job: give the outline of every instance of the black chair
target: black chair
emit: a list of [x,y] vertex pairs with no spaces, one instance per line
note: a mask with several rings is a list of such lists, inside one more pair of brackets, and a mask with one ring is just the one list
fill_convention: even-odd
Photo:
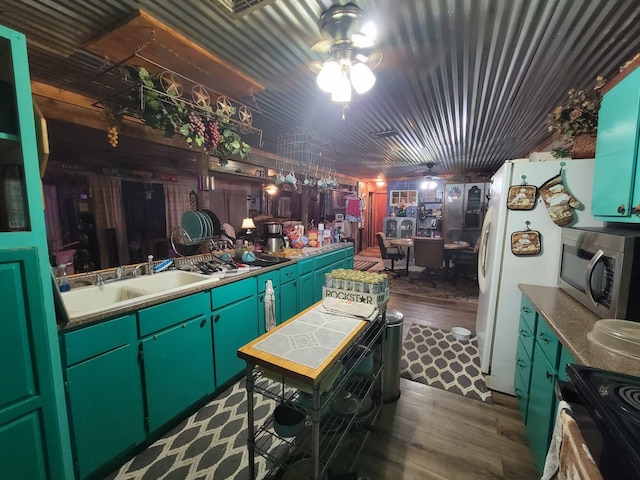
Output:
[[456,277],[461,277],[469,279],[473,279],[477,278],[478,253],[479,247],[479,239],[473,248],[457,251],[456,255],[453,259],[453,270]]
[[387,241],[385,235],[381,232],[377,232],[376,235],[382,259],[391,259],[391,268],[385,267],[384,270],[387,271],[394,271],[395,273],[394,264],[395,260],[400,260],[405,258],[405,255],[402,250],[399,246],[392,245]]
[[443,270],[444,252],[444,238],[422,238],[416,237],[414,240],[414,257],[416,266],[424,267],[421,275],[427,279],[436,288],[436,284],[433,278],[435,275],[439,275]]

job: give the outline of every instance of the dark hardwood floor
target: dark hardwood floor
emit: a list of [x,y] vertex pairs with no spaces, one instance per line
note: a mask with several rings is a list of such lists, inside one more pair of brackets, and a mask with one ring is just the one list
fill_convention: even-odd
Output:
[[[494,406],[401,378],[401,397],[397,402],[384,406],[377,424],[378,431],[365,445],[357,464],[359,477],[372,479],[453,480],[481,479],[532,480],[540,477],[534,466],[515,397],[493,392]],[[400,310],[404,315],[404,333],[414,323],[449,329],[454,326],[463,326],[475,333],[476,302],[426,301],[414,296],[391,294],[387,308]]]

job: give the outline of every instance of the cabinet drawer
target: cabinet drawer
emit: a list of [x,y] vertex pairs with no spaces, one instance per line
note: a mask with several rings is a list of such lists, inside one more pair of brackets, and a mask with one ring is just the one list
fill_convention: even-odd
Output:
[[134,315],[129,315],[74,331],[64,335],[64,350],[66,354],[66,365],[70,366],[127,344],[135,337],[135,332]]
[[310,273],[314,270],[314,260],[312,259],[306,259],[300,261],[296,263],[298,270],[298,275],[302,276],[302,275]]
[[[261,274],[257,276],[257,292],[261,293],[265,292],[266,286],[266,281],[271,280],[274,288],[278,287],[280,282],[280,275],[279,270],[273,270],[269,272]],[[214,309],[221,305],[215,305],[214,303]]]
[[173,325],[202,315],[210,312],[210,295],[209,291],[205,291],[140,310],[139,313],[139,328],[141,337],[161,330]]
[[521,338],[518,342],[516,357],[516,368],[517,374],[521,376],[527,391],[528,391],[532,368],[532,359],[526,351]]
[[[236,302],[242,299],[255,295],[256,291],[256,277],[238,281],[230,284],[215,288],[211,291],[212,301],[212,310],[214,310]],[[275,271],[276,277],[277,279],[277,271]],[[263,286],[261,291],[265,291]]]
[[337,251],[335,252],[327,253],[315,259],[315,268],[317,269],[322,268],[336,262],[342,262],[344,259],[344,255],[342,251]]
[[520,311],[520,315],[524,320],[532,333],[535,335],[536,333],[537,313],[535,309],[531,304],[526,297],[522,296],[521,303]]
[[284,267],[279,270],[280,276],[280,283],[283,284],[291,281],[295,279],[297,274],[297,269],[296,265],[290,265],[285,267]]
[[354,246],[348,246],[343,250],[344,254],[344,258],[347,259],[354,256]]
[[561,345],[555,334],[545,321],[539,321],[537,331],[536,340],[552,368],[556,369],[558,365],[560,353]]
[[533,352],[535,337],[524,318],[520,315],[519,331],[518,336],[521,343],[522,341],[523,347],[527,354],[529,359],[533,359]]

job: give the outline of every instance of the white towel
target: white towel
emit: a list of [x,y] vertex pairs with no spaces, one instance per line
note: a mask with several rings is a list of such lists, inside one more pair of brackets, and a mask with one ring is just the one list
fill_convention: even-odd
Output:
[[552,437],[546,458],[541,480],[553,480],[560,467],[560,451],[563,435],[563,424],[561,415],[564,409],[571,412],[571,407],[566,401],[562,400],[558,403],[557,414]]

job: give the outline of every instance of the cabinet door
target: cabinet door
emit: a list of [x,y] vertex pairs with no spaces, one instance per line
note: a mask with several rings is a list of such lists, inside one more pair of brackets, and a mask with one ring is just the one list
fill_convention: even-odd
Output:
[[530,388],[527,418],[527,432],[535,463],[540,472],[543,468],[554,421],[553,414],[555,406],[555,397],[554,386],[557,376],[557,372],[549,363],[536,342]]
[[280,298],[280,319],[279,324],[289,319],[298,313],[297,280],[295,280],[281,285],[279,294]]
[[[637,68],[626,77],[603,97],[598,116],[599,120],[596,149],[596,156],[592,203],[592,212],[594,216],[618,217],[622,220],[630,216],[631,207],[640,203],[640,191],[634,194],[634,185],[637,181],[637,159],[638,137],[640,125],[640,68]],[[632,193],[636,198],[632,205]]]
[[70,418],[77,464],[77,472],[81,479],[92,473],[127,450],[142,442],[145,438],[144,417],[141,376],[137,358],[138,350],[136,344],[129,344],[68,368],[66,372]]
[[219,388],[245,369],[245,362],[237,357],[237,349],[258,337],[258,324],[256,320],[257,299],[254,292],[252,295],[227,306],[212,312],[213,322],[215,369],[216,388]]
[[211,326],[208,317],[200,316],[146,338],[142,342],[144,381],[146,392],[149,431],[152,432],[207,395],[214,391],[214,370],[213,366]]
[[323,268],[318,269],[313,272],[312,304],[317,302],[322,299],[322,288],[325,284],[325,274],[334,269],[331,265]]
[[298,304],[299,312],[313,305],[314,301],[314,277],[312,273],[308,273],[300,276],[298,280],[298,286],[297,290],[298,300]]
[[[64,397],[58,344],[49,344],[48,333],[56,328],[55,321],[46,311],[38,252],[35,247],[9,250],[0,250],[0,302],[2,309],[0,324],[0,478],[21,479],[67,478],[72,477],[70,447],[67,436],[65,445],[61,444],[61,431],[68,432],[66,410],[58,410],[57,405],[64,407]],[[68,457],[68,474],[63,472],[61,449]],[[59,390],[54,389],[59,380]]]

